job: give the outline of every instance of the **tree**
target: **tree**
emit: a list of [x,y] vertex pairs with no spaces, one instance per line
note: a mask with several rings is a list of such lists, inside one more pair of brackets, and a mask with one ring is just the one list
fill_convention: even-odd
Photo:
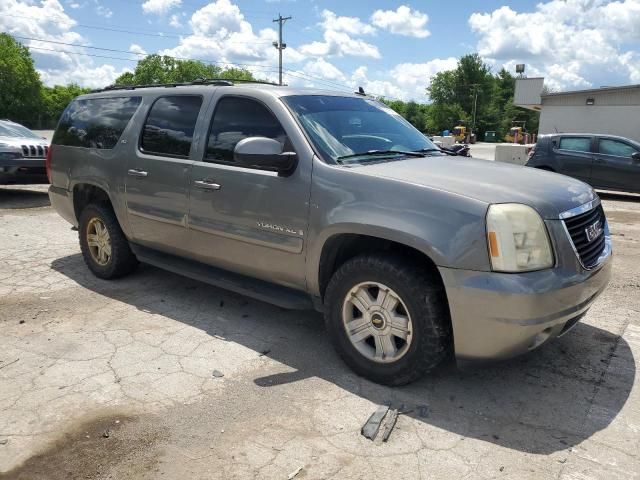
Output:
[[475,109],[475,131],[480,139],[487,130],[497,131],[499,137],[504,137],[510,128],[513,120],[525,120],[528,132],[537,130],[538,116],[536,112],[522,109],[513,105],[516,78],[504,69],[494,75],[478,54],[472,54],[461,57],[455,69],[438,73],[431,78],[431,83],[427,90],[433,102],[429,111],[428,129],[439,131],[452,128],[461,120],[471,127]]
[[196,60],[181,60],[168,56],[150,55],[137,63],[134,72],[126,72],[115,80],[115,84],[122,85],[139,85],[188,82],[199,79],[212,78],[223,78],[249,80],[255,80],[251,72],[247,70],[238,68],[223,69],[218,66],[209,64]]
[[37,115],[39,111],[41,82],[39,75],[36,70],[28,48],[19,43],[12,36],[0,32],[0,118],[5,118],[32,126],[37,123]]
[[76,97],[83,94],[88,93],[90,89],[81,87],[75,84],[71,84],[66,86],[57,85],[53,87],[43,87],[41,92],[42,106],[41,110],[43,115],[41,119],[41,128],[54,128],[57,122],[67,105]]

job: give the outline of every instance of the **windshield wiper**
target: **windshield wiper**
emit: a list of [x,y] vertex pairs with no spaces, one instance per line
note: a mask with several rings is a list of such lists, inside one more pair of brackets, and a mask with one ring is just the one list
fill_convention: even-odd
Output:
[[417,151],[410,151],[388,150],[368,150],[370,151],[357,153],[337,157],[337,160],[341,160],[351,158],[369,156],[385,155],[394,154],[409,156],[414,157],[424,157],[424,154]]
[[448,155],[458,155],[455,153],[447,150],[443,148],[426,148],[428,149],[424,149],[416,150],[416,152],[427,153],[435,152],[439,152]]

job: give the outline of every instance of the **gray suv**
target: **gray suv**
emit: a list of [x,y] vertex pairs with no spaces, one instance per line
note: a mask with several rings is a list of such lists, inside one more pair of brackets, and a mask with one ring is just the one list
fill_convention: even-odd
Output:
[[586,182],[598,189],[640,193],[640,143],[630,139],[613,135],[564,133],[563,134],[541,135],[533,149],[529,152],[528,166],[564,174]]
[[90,270],[100,278],[111,279],[130,273],[141,261],[287,308],[324,311],[327,330],[341,356],[352,369],[371,380],[390,385],[406,384],[442,362],[451,352],[461,359],[501,359],[527,352],[568,331],[581,318],[608,283],[611,270],[611,239],[599,198],[588,185],[570,178],[537,170],[446,155],[394,111],[365,95],[222,81],[204,81],[197,84],[109,89],[78,97],[66,108],[52,141],[50,201],[60,215],[78,228],[82,253]]

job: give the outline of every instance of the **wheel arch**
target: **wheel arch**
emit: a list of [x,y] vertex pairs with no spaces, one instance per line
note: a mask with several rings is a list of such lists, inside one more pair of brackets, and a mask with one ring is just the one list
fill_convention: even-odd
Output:
[[107,203],[114,212],[119,223],[125,234],[129,238],[129,230],[124,211],[122,201],[118,202],[118,200],[112,196],[110,188],[108,184],[92,179],[79,179],[73,183],[70,188],[72,193],[73,209],[76,220],[79,221],[80,215],[84,207],[91,203]]
[[[391,235],[383,231],[374,234],[352,231],[333,232],[325,237],[312,262],[315,275],[310,279],[309,286],[322,300],[329,281],[334,272],[343,264],[350,259],[360,254],[367,253],[387,252],[402,255],[424,264],[425,268],[433,272],[442,283],[433,251],[426,252],[407,239]],[[366,226],[369,231],[372,227]]]

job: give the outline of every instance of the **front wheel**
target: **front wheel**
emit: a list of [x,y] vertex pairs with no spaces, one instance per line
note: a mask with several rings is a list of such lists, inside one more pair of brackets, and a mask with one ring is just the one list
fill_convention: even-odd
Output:
[[362,255],[349,260],[338,269],[330,281],[325,296],[327,329],[341,357],[358,374],[378,383],[389,385],[401,385],[414,381],[439,364],[447,355],[451,341],[449,313],[444,292],[439,279],[427,269],[419,268],[405,258],[381,255]]

